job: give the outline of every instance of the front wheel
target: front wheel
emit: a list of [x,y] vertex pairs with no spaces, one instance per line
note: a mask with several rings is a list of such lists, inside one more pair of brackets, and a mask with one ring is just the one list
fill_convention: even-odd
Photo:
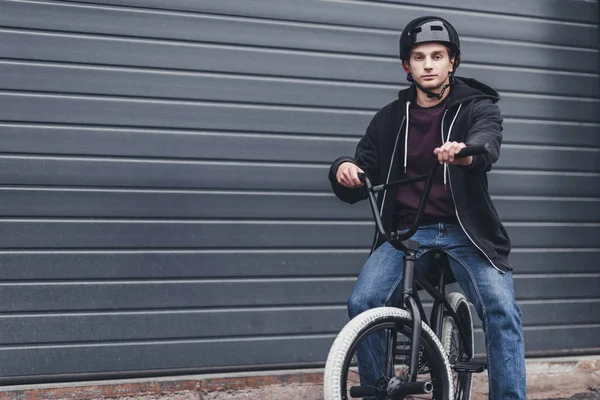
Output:
[[[346,400],[354,398],[360,398],[372,400],[389,400],[387,389],[391,379],[402,384],[408,381],[412,332],[412,321],[409,311],[391,307],[380,307],[363,312],[351,320],[340,332],[332,345],[327,359],[324,376],[324,400]],[[420,348],[417,381],[427,383],[429,392],[411,395],[407,395],[404,399],[424,399],[447,400],[454,399],[453,386],[451,382],[451,371],[441,343],[427,325],[423,323]]]

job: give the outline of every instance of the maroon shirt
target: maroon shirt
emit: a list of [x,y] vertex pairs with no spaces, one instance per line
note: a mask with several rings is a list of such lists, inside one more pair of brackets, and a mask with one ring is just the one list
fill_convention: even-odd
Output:
[[[401,179],[427,174],[433,163],[437,161],[433,153],[434,149],[442,145],[441,128],[441,123],[449,97],[434,107],[424,108],[414,104],[410,106],[407,167],[404,174],[404,158],[397,164],[402,170]],[[443,178],[444,166],[440,164],[437,169],[429,197],[421,221],[421,225],[442,222],[456,222],[455,208],[449,183],[445,186]],[[402,229],[410,227],[416,216],[420,199],[425,185],[425,181],[399,186],[396,198],[395,223],[396,229]],[[404,140],[400,140],[397,146],[404,146]]]

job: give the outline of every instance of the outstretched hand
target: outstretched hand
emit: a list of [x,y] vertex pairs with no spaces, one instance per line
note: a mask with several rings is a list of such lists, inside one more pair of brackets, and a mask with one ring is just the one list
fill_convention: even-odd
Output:
[[467,166],[472,163],[473,157],[471,156],[459,159],[455,159],[455,155],[459,153],[462,149],[466,147],[465,143],[453,142],[447,142],[441,146],[434,149],[434,154],[436,154],[440,163],[441,164],[448,163],[456,165],[460,165]]

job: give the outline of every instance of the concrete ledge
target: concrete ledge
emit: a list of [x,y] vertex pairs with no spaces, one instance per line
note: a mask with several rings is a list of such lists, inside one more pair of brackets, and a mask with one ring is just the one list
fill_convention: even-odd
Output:
[[[7,386],[0,388],[0,400],[99,400],[108,399],[131,400],[234,400],[242,399],[322,400],[322,369],[298,370],[206,375],[196,375],[172,377],[85,382],[57,384]],[[549,399],[568,398],[577,394],[589,393],[588,399],[600,399],[600,371],[600,357],[557,359],[536,359],[527,361],[528,385],[528,399]],[[479,374],[475,377],[472,400],[487,400],[487,374]]]
[[8,386],[0,387],[0,400],[92,400],[109,399],[132,400],[179,400],[242,399],[322,399],[322,369],[304,370],[268,371],[249,373],[215,374],[120,380]]

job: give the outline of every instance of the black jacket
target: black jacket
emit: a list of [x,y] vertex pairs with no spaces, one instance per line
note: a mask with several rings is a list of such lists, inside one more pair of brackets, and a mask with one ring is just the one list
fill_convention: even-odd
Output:
[[[496,104],[499,99],[498,93],[493,89],[473,79],[465,78],[457,78],[451,89],[447,109],[442,122],[444,138],[448,138],[449,130],[452,124],[449,140],[474,145],[491,144],[491,150],[488,154],[475,156],[471,165],[467,166],[449,165],[450,184],[459,222],[473,243],[492,263],[495,267],[505,270],[512,270],[507,258],[511,249],[510,240],[493,204],[488,191],[487,173],[498,159],[502,138],[502,119],[500,111]],[[412,86],[399,92],[398,99],[387,105],[377,112],[371,121],[364,136],[359,140],[354,158],[348,157],[341,157],[334,161],[330,169],[329,177],[334,193],[342,200],[351,204],[367,198],[365,188],[346,188],[338,184],[335,175],[340,164],[347,161],[357,164],[370,178],[375,185],[401,179],[406,117],[407,102],[416,102],[416,87]],[[378,198],[379,208],[383,207],[382,218],[384,229],[388,232],[393,229],[395,201],[395,189],[391,189]],[[372,251],[384,242],[376,232]]]

